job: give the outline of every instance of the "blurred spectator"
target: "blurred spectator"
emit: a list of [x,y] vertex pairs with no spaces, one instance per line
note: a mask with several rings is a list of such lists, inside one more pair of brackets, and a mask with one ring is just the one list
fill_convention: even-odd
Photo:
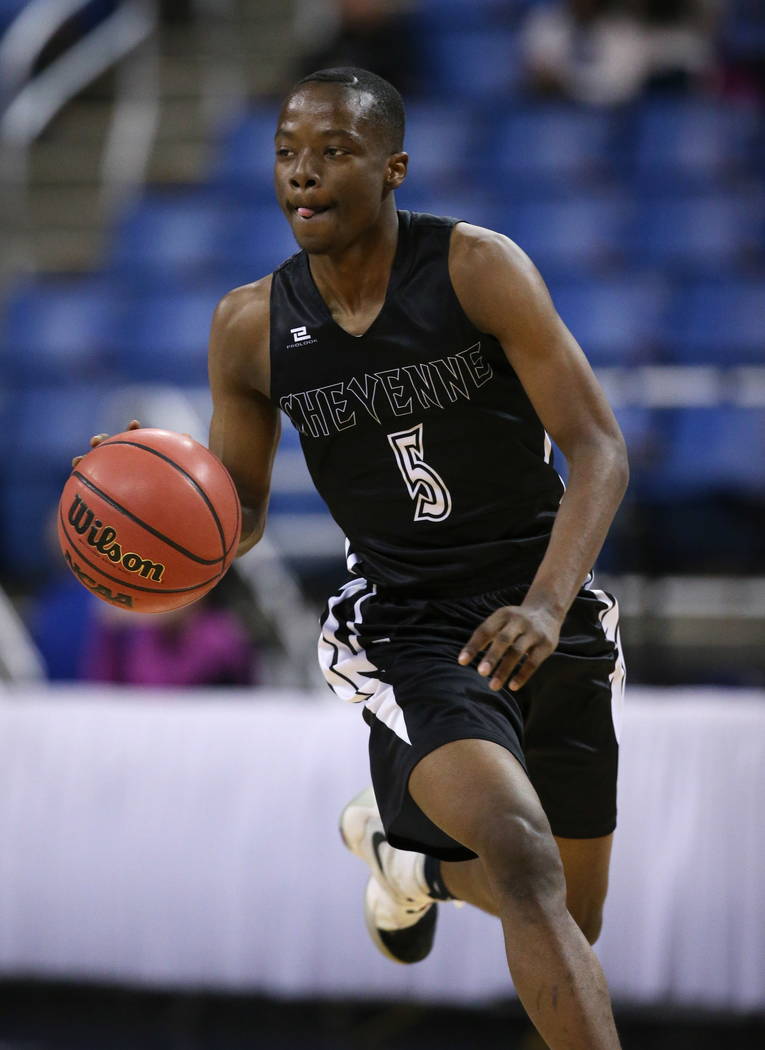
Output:
[[143,686],[181,687],[255,684],[256,678],[252,644],[245,630],[233,612],[224,608],[216,608],[208,598],[172,612],[144,617],[139,617],[104,604],[92,622],[82,668],[84,680]]
[[713,70],[713,15],[717,0],[633,0],[633,5],[641,25],[645,59],[643,88],[649,90],[693,90],[703,85]]
[[522,28],[521,46],[527,83],[531,89],[541,94],[552,94],[595,105],[617,104],[629,101],[649,88],[684,90],[695,87],[712,69],[712,52],[710,26],[704,0],[563,0],[532,8]]
[[368,69],[389,80],[403,93],[417,89],[416,73],[418,66],[412,33],[405,15],[412,4],[403,0],[298,0],[295,18],[296,33],[303,46],[298,72],[299,77],[325,67],[356,66]]
[[722,66],[723,89],[728,94],[740,97],[765,98],[765,3],[761,0],[724,0],[720,14],[719,34]]

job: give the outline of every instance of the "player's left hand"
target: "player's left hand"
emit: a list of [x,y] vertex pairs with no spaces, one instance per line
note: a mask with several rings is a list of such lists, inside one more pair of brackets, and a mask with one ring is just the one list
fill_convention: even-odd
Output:
[[524,686],[540,665],[555,649],[559,640],[561,621],[546,608],[523,606],[504,606],[490,615],[475,631],[459,655],[458,663],[468,665],[480,651],[484,654],[477,668],[479,674],[485,677],[491,674],[490,689],[497,691],[509,682],[509,688],[514,691]]

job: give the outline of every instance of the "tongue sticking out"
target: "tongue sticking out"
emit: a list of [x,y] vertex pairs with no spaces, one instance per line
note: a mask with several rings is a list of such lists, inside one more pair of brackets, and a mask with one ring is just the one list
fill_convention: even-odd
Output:
[[305,219],[309,219],[317,215],[322,214],[327,211],[329,206],[322,206],[313,208],[305,207],[298,207],[296,210],[299,216]]

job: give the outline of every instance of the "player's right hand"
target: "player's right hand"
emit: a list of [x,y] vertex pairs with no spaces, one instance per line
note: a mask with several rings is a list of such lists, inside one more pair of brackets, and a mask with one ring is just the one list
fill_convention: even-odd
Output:
[[[92,450],[111,435],[103,433],[91,437],[90,442],[89,443]],[[126,430],[133,430],[141,428],[141,423],[137,420],[133,419],[126,428]],[[83,454],[73,458],[72,463],[73,470],[83,458]]]

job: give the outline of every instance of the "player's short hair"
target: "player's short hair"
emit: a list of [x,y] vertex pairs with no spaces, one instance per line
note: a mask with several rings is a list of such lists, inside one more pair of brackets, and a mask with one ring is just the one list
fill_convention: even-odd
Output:
[[348,89],[366,93],[372,100],[370,108],[369,119],[379,130],[385,138],[386,149],[390,152],[400,152],[403,148],[405,125],[405,112],[403,99],[399,92],[390,82],[370,71],[355,67],[338,67],[319,70],[309,74],[297,82],[289,93],[289,98],[303,86],[310,83],[322,83],[337,84]]

